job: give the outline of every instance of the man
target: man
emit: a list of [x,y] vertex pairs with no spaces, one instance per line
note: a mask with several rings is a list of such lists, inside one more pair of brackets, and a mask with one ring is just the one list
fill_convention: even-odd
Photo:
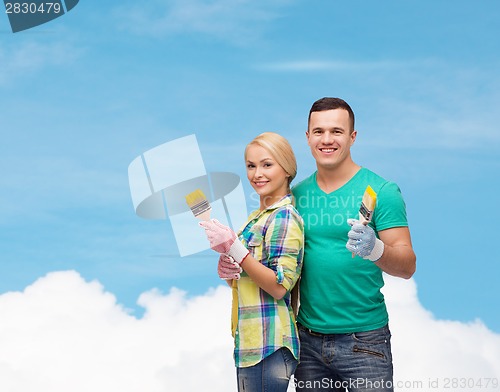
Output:
[[[354,113],[346,102],[338,98],[322,98],[313,104],[309,114],[307,139],[318,170],[293,188],[296,206],[304,219],[305,227],[305,253],[300,288],[300,307],[297,319],[301,344],[300,362],[295,374],[296,391],[300,391],[393,391],[393,374],[388,315],[381,289],[383,282],[382,272],[408,279],[415,273],[416,257],[412,248],[404,201],[397,185],[356,164],[352,159],[350,149],[356,140],[357,132],[354,128]],[[362,197],[369,184],[377,194],[377,204],[370,223],[366,226],[357,221]]]

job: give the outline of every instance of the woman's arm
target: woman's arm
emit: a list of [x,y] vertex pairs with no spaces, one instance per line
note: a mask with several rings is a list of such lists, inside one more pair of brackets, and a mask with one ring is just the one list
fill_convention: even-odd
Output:
[[240,264],[244,271],[248,274],[252,281],[269,294],[278,300],[284,297],[287,291],[283,285],[278,283],[275,272],[271,269],[265,266],[259,261],[249,254]]
[[[266,236],[258,246],[265,248],[268,259],[264,264],[251,255],[249,251],[239,240],[234,232],[228,227],[215,220],[200,222],[200,226],[205,228],[212,249],[220,253],[225,253],[233,257],[254,282],[261,288],[276,299],[281,299],[295,284],[300,272],[303,243],[303,233],[301,221],[291,211],[284,209],[274,216],[266,232]],[[275,269],[266,265],[280,266],[283,270],[283,278],[278,281]],[[262,248],[260,254],[264,253]]]
[[[303,234],[303,227],[301,219],[289,209],[284,208],[279,210],[268,219],[269,223],[265,236],[259,246],[263,248],[260,253],[267,255],[268,259],[262,263],[250,255],[242,261],[241,266],[255,283],[261,288],[276,299],[281,299],[288,291],[292,289],[298,279],[301,267],[302,251],[304,239]],[[281,277],[278,284],[277,271],[279,267],[282,272]]]

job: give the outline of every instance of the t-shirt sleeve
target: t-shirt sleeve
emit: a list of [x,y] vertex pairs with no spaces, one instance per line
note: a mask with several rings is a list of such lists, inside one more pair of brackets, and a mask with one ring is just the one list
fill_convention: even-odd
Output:
[[302,268],[303,248],[304,244],[303,223],[299,215],[287,208],[283,208],[278,211],[268,227],[265,236],[265,249],[268,256],[268,266],[276,273],[280,265],[283,269],[284,278],[282,284],[287,291],[291,290],[298,280]]
[[377,196],[377,202],[372,221],[376,231],[380,231],[397,227],[407,227],[408,225],[406,210],[406,206],[399,188],[394,182],[385,182],[379,190]]

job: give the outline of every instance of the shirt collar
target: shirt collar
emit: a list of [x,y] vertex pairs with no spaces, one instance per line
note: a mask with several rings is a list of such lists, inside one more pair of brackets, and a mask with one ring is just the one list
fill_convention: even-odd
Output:
[[291,194],[287,194],[284,196],[279,200],[270,206],[262,210],[257,210],[253,211],[250,215],[250,219],[255,219],[259,217],[261,215],[268,212],[279,208],[289,204],[292,204],[292,196]]

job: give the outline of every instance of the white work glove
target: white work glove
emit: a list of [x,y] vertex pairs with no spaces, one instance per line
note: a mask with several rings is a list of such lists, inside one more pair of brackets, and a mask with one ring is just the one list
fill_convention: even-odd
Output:
[[349,240],[347,241],[346,248],[353,253],[363,258],[374,262],[380,259],[384,251],[384,244],[381,240],[377,238],[374,231],[370,226],[361,224],[358,220],[352,219],[348,219],[347,222],[351,227],[351,229],[348,233]]
[[218,265],[217,269],[219,277],[224,280],[239,280],[242,269],[239,264],[235,262],[233,258],[225,254],[221,254],[219,258]]
[[231,256],[239,265],[249,253],[245,246],[237,239],[237,236],[232,229],[222,224],[215,219],[210,219],[212,220],[199,222],[199,225],[204,228],[208,239],[209,240],[211,249],[217,252],[226,254]]

